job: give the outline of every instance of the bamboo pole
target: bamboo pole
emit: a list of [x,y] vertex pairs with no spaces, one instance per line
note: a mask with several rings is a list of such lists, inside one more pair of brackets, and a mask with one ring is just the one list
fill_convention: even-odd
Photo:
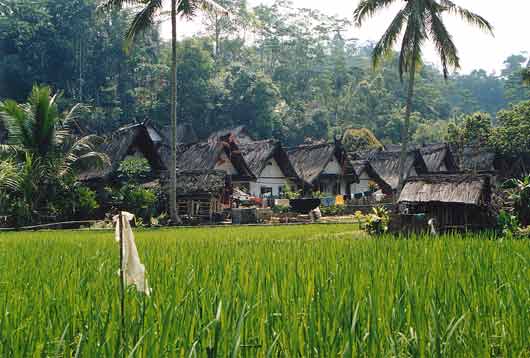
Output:
[[124,249],[123,234],[123,215],[121,210],[119,213],[119,236],[120,258],[120,313],[120,348],[122,352],[122,356],[125,356],[126,339],[125,330],[125,288],[123,264],[123,253]]

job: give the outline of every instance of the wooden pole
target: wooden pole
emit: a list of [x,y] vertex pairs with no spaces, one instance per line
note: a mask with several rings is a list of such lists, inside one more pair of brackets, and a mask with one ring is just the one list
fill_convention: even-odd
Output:
[[125,288],[123,264],[123,253],[124,249],[123,234],[123,215],[121,210],[119,213],[119,236],[120,258],[120,311],[121,315],[120,320],[120,348],[122,351],[122,356],[125,356],[126,339],[125,330]]

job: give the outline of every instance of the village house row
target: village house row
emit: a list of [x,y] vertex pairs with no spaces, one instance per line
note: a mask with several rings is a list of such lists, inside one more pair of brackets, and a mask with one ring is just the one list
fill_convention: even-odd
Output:
[[[255,140],[243,126],[218,131],[200,141],[189,124],[178,127],[177,182],[177,194],[179,210],[182,214],[193,212],[199,215],[210,216],[243,197],[251,197],[266,200],[283,197],[284,190],[298,191],[304,196],[310,196],[316,193],[322,198],[335,198],[342,195],[344,201],[369,198],[374,201],[393,196],[398,186],[400,146],[391,145],[379,150],[352,153],[345,150],[338,139],[331,143],[316,143],[287,148],[275,139]],[[527,169],[528,163],[516,160],[506,160],[492,153],[465,147],[458,151],[444,143],[414,147],[408,152],[405,163],[405,175],[407,179],[400,201],[410,208],[435,199],[436,195],[445,195],[444,200],[455,200],[458,204],[482,206],[489,200],[492,185],[498,176],[509,177]],[[152,171],[144,186],[166,185],[170,160],[170,130],[147,123],[141,123],[120,128],[107,138],[101,150],[109,156],[112,164],[104,168],[83,173],[79,179],[92,186],[99,186],[114,179],[121,162],[129,156],[141,156],[148,161]],[[451,199],[461,188],[468,192]]]

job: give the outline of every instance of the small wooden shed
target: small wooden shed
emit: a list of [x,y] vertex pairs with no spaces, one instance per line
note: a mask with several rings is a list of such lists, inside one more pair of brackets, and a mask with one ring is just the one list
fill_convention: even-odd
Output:
[[229,199],[231,195],[231,185],[229,177],[226,172],[219,170],[192,170],[190,171],[177,171],[177,206],[179,214],[183,219],[206,221],[212,222],[221,217],[224,209],[225,205],[229,205]]
[[462,230],[473,230],[491,228],[496,222],[491,207],[491,179],[489,175],[458,174],[435,174],[416,177],[412,177],[407,180],[402,190],[398,201],[400,214],[405,215],[424,215],[427,219],[434,218],[438,227],[444,230],[458,229]]

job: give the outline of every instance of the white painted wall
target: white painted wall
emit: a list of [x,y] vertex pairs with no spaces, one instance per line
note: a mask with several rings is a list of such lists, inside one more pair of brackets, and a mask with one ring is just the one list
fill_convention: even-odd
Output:
[[359,176],[359,183],[352,183],[351,186],[351,194],[353,195],[358,193],[362,193],[366,192],[370,190],[369,183],[371,179],[370,178],[366,171],[362,171]]
[[219,170],[225,171],[228,175],[237,175],[238,173],[228,156],[223,152],[220,157],[220,159],[217,163],[214,169]]
[[280,193],[280,191],[285,185],[289,184],[289,180],[285,176],[275,159],[273,157],[258,176],[257,180],[254,182],[250,182],[250,194],[254,196],[261,197],[261,188],[264,187],[272,188],[272,195],[277,197]]

